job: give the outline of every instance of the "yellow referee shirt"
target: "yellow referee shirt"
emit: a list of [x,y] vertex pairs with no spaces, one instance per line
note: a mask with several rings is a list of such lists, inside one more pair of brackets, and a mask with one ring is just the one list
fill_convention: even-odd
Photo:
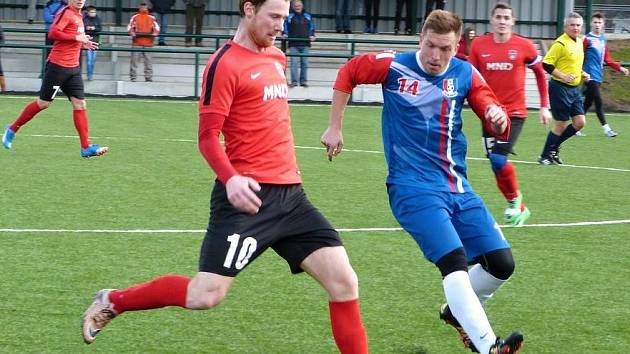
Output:
[[[580,37],[576,38],[575,40],[565,33],[558,37],[544,57],[543,62],[552,65],[561,72],[565,74],[573,74],[576,78],[569,85],[574,86],[578,86],[581,82],[582,67],[584,59],[583,39]],[[552,75],[552,79],[564,83],[560,78]]]

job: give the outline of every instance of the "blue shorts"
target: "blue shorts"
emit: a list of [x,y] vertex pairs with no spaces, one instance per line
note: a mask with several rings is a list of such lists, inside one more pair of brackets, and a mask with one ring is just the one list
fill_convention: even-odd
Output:
[[579,86],[572,86],[564,84],[555,80],[551,79],[549,83],[549,97],[552,114],[554,119],[558,121],[567,121],[571,119],[571,117],[579,115],[584,115],[584,109],[581,90]]
[[478,195],[473,192],[461,193],[440,192],[425,190],[410,186],[400,185],[389,185],[388,190],[390,206],[395,217],[399,223],[415,240],[428,260],[435,263],[445,255],[463,246],[469,261],[479,256],[498,249],[510,248],[498,225]]

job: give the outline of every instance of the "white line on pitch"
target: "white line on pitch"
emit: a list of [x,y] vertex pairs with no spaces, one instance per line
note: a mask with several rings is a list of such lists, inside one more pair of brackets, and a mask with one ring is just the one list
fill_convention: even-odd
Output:
[[[204,233],[206,230],[148,229],[58,229],[43,229],[27,228],[23,229],[7,228],[1,228],[0,232],[11,233],[89,233],[122,234],[176,234],[199,233]],[[562,223],[532,224],[521,226],[524,227],[564,227],[587,226],[626,224],[630,223],[630,219],[625,220],[616,220],[598,221],[584,222]],[[343,232],[392,232],[401,231],[404,229],[397,227],[391,228],[340,228],[336,231]],[[510,225],[501,225],[502,228],[510,228],[515,227]]]
[[[556,166],[564,168],[575,168],[614,171],[619,172],[630,172],[630,169],[613,168],[609,167],[589,166],[581,165],[563,164]],[[78,139],[78,137],[73,135],[70,136],[66,135],[56,135],[34,134],[25,134],[25,136],[51,138],[63,138]],[[137,141],[144,140],[146,139],[135,137],[100,137],[96,136],[91,138],[94,139],[128,140]],[[357,153],[382,154],[384,153],[381,151],[354,149],[345,149],[342,151]],[[170,139],[164,138],[159,141],[177,142],[185,142],[196,143],[197,141],[193,139]],[[307,146],[302,146],[296,145],[296,149],[315,150],[325,150],[325,147]],[[518,160],[509,160],[514,163],[525,164],[532,164],[537,165],[539,162]],[[483,161],[487,161],[487,158],[471,157],[467,157],[466,160]],[[555,168],[553,167],[544,167],[547,168]]]
[[[90,101],[124,102],[158,103],[188,104],[197,105],[199,101],[185,98],[179,98],[172,99],[166,98],[144,99],[125,98],[107,97],[91,96],[87,98]],[[330,106],[330,101],[323,101],[319,103],[301,103],[298,101],[294,102],[290,102],[290,105],[298,106],[315,107]],[[354,105],[349,103],[349,106],[354,107],[372,108],[377,109],[382,109],[382,104],[375,102],[371,102],[374,104]],[[33,99],[33,96],[19,95],[3,96],[2,99]],[[629,113],[617,112],[607,113],[607,115],[614,116],[629,116]],[[464,111],[468,112],[472,112],[471,108],[464,108]],[[535,110],[531,111],[535,113]]]

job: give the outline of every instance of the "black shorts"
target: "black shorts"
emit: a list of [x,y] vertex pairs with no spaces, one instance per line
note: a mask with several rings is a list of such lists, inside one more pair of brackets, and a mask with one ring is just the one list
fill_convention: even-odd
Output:
[[235,276],[269,247],[286,260],[292,273],[299,273],[303,271],[300,266],[304,259],[313,252],[324,247],[341,246],[342,242],[337,232],[323,215],[308,200],[300,184],[288,185],[279,185],[263,184],[258,195],[262,201],[262,205],[258,213],[254,215],[246,214],[235,209],[228,200],[225,187],[222,183],[216,182],[212,192],[210,203],[210,220],[200,253],[199,271],[214,273],[226,276]]
[[549,98],[553,119],[557,121],[568,121],[573,117],[579,115],[584,115],[584,107],[580,87],[568,85],[552,79],[549,82]]
[[3,72],[1,60],[0,58],[0,76],[3,76],[4,75]]
[[509,154],[515,154],[513,148],[515,145],[522,130],[526,118],[516,117],[511,117],[510,133],[508,141],[497,139],[484,130],[482,140],[484,149],[486,153],[486,157],[488,157],[490,153],[493,153],[505,156]]
[[68,68],[57,65],[51,62],[47,62],[43,79],[40,91],[39,99],[50,102],[54,100],[59,90],[63,91],[69,99],[73,97],[80,99],[85,99],[83,80],[81,74],[81,70],[80,66],[72,68]]

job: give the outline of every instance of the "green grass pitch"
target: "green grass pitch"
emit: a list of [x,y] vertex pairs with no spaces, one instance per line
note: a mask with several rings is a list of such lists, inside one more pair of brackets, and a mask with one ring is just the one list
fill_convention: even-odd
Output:
[[[207,224],[209,195],[214,177],[196,146],[197,109],[193,102],[88,98],[90,127],[94,142],[112,147],[108,156],[82,161],[68,103],[60,97],[50,109],[43,112],[19,132],[12,151],[0,150],[0,353],[336,353],[336,348],[330,334],[326,293],[306,275],[291,276],[282,259],[268,251],[239,276],[224,302],[213,310],[196,312],[173,308],[124,314],[113,321],[90,347],[82,344],[78,320],[97,289],[125,287],[167,273],[194,275],[203,232]],[[620,133],[616,139],[605,138],[594,115],[588,114],[587,136],[570,139],[561,152],[565,162],[579,167],[540,166],[535,163],[547,133],[533,111],[518,143],[515,164],[526,202],[533,213],[528,224],[540,226],[503,229],[514,250],[518,267],[512,279],[485,307],[497,335],[504,336],[516,328],[526,333],[523,353],[630,353],[630,291],[630,223],[598,225],[566,225],[574,223],[630,219],[630,115],[608,115],[611,126]],[[466,353],[453,330],[438,321],[438,309],[443,300],[439,271],[424,259],[414,242],[402,231],[341,232],[352,263],[359,276],[362,310],[372,353]],[[344,130],[346,151],[330,164],[318,140],[327,124],[328,106],[291,105],[298,158],[308,196],[339,229],[399,227],[389,212],[384,184],[386,172],[380,136],[380,107],[352,107],[347,110]],[[468,165],[469,179],[499,221],[505,205],[488,164],[482,157],[478,121],[468,110],[465,125],[470,147]],[[0,125],[10,123],[31,97],[0,96]],[[106,230],[183,230],[170,233],[115,233]]]

